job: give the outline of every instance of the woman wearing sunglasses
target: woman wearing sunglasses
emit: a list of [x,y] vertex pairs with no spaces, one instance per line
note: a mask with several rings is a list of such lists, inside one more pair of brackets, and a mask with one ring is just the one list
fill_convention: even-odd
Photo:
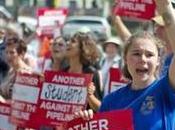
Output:
[[[66,72],[71,73],[77,73],[84,74],[88,73],[93,74],[93,77],[91,85],[93,85],[94,83],[95,89],[94,87],[95,93],[95,97],[92,90],[88,89],[88,103],[89,107],[93,109],[95,111],[97,110],[100,103],[99,101],[100,101],[102,97],[101,88],[101,77],[97,69],[95,69],[94,65],[97,61],[99,57],[99,52],[97,48],[96,44],[92,37],[90,36],[86,33],[76,32],[78,33],[74,34],[68,43],[66,53],[66,57],[68,61],[69,65],[65,70]],[[98,98],[99,100],[96,99]]]
[[64,59],[66,48],[66,43],[64,39],[60,36],[56,37],[52,42],[51,40],[50,49],[50,57],[43,57],[38,60],[38,65],[36,69],[35,68],[36,72],[42,73],[46,70],[51,70],[58,71],[62,69],[66,64]]

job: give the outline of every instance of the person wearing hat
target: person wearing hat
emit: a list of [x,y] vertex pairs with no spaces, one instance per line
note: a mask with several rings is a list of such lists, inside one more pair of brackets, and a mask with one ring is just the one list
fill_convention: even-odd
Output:
[[110,38],[106,41],[104,42],[103,47],[105,54],[105,56],[101,63],[101,69],[103,85],[103,96],[106,96],[108,93],[109,75],[109,71],[111,67],[114,68],[120,68],[120,70],[122,66],[122,62],[121,53],[120,55],[121,49],[120,51],[122,43],[119,37],[112,37]]

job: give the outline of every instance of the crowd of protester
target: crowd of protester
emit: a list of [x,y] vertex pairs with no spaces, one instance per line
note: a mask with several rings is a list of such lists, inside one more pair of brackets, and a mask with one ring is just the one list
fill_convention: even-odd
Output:
[[[11,100],[13,91],[13,85],[15,81],[16,72],[35,74],[37,74],[42,77],[47,70],[69,73],[88,74],[93,74],[92,82],[87,86],[88,100],[87,111],[76,112],[75,116],[88,119],[92,116],[93,112],[97,112],[99,110],[101,112],[119,109],[123,109],[132,108],[134,115],[135,130],[142,130],[140,129],[150,130],[167,129],[174,130],[174,119],[171,115],[175,116],[175,111],[174,95],[175,83],[174,79],[175,75],[175,64],[173,58],[175,48],[174,44],[175,38],[173,35],[175,32],[175,17],[173,9],[169,0],[155,0],[156,2],[158,12],[163,18],[162,22],[155,17],[152,21],[153,28],[151,32],[141,30],[137,33],[132,34],[123,22],[121,16],[112,16],[113,23],[115,26],[118,36],[109,38],[102,44],[98,44],[91,34],[87,32],[85,32],[81,29],[67,41],[61,36],[47,39],[47,49],[45,52],[39,52],[37,57],[33,57],[27,53],[27,47],[28,43],[15,32],[4,28],[0,28],[0,46],[1,50],[0,55],[0,101],[5,102]],[[117,68],[121,70],[128,84],[120,89],[109,95],[109,68]],[[141,103],[144,102],[145,97],[150,95],[153,96],[156,103],[155,110],[151,108],[147,110],[150,114],[145,118],[144,114],[140,111]],[[49,127],[41,126],[41,129],[56,129]],[[100,53],[99,46],[103,50],[102,54]],[[159,124],[155,124],[157,120],[161,120]],[[144,126],[141,122],[147,122]],[[92,109],[93,111],[89,110],[88,109]],[[43,51],[42,46],[41,49]]]

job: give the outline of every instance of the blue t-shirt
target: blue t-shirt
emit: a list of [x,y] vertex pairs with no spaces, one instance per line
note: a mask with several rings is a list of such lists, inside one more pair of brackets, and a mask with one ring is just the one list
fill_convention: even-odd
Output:
[[167,75],[161,79],[154,82],[151,85],[144,89],[135,91],[131,89],[129,85],[114,92],[105,97],[102,103],[100,110],[100,112],[115,110],[120,109],[128,109],[128,108],[133,110],[134,130],[175,130],[175,92],[172,88],[169,83],[168,75]]
[[163,60],[163,64],[160,70],[160,77],[165,76],[167,73],[170,65],[173,57],[173,53],[166,55],[165,59]]

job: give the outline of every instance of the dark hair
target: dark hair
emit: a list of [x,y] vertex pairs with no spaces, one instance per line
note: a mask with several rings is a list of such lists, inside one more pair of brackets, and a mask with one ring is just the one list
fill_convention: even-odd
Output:
[[[163,47],[163,44],[161,40],[154,36],[150,33],[145,31],[140,31],[142,32],[138,32],[132,35],[126,42],[124,49],[124,53],[123,55],[125,60],[126,58],[126,54],[127,56],[128,50],[129,50],[131,46],[134,42],[136,39],[141,38],[149,39],[156,45],[158,52],[158,56],[162,55],[161,54],[161,51]],[[132,76],[130,74],[128,70],[127,64],[124,64],[123,71],[123,75],[130,80],[132,80]]]
[[90,64],[94,64],[97,60],[99,56],[99,52],[95,42],[92,37],[85,33],[79,32],[75,34],[74,34],[72,38],[70,39],[74,40],[76,39],[79,44],[81,54],[80,52],[80,59],[81,63],[85,65]]
[[15,36],[11,36],[13,37],[8,37],[5,42],[6,46],[15,46],[16,49],[18,54],[20,55],[21,54],[27,51],[27,47],[24,41],[24,40],[21,39]]

